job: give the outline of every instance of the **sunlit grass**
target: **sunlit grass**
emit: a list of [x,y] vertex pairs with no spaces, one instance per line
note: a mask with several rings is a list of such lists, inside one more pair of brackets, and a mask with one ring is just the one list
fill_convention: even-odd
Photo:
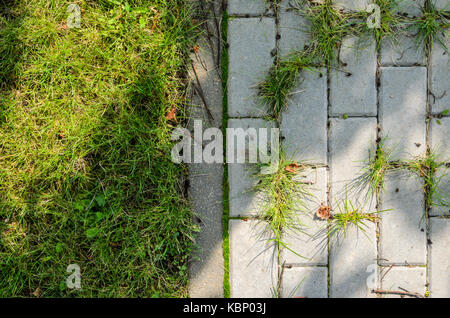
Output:
[[[193,244],[194,227],[190,207],[185,197],[182,182],[186,170],[170,161],[171,125],[166,119],[167,113],[175,107],[183,118],[186,60],[194,35],[190,7],[185,0],[77,1],[81,9],[81,28],[68,28],[66,10],[71,1],[18,0],[0,2],[0,296],[30,296],[38,290],[41,297],[79,296],[100,297],[187,296],[188,267],[187,263]],[[81,267],[82,291],[67,289],[66,282],[68,264],[77,264]]]

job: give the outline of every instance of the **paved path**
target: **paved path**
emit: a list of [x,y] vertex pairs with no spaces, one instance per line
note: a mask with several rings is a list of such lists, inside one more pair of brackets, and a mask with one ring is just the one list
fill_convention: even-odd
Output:
[[[384,41],[378,54],[374,44],[365,48],[357,54],[354,48],[355,38],[347,38],[341,46],[340,58],[346,65],[347,73],[324,69],[302,75],[287,109],[282,115],[280,127],[284,145],[297,160],[307,160],[322,167],[315,170],[309,177],[314,186],[317,199],[310,207],[311,215],[305,219],[312,233],[323,225],[323,221],[315,220],[312,216],[322,201],[330,204],[343,193],[345,184],[358,175],[361,163],[376,146],[377,138],[389,136],[388,145],[396,145],[396,159],[409,159],[413,156],[423,154],[427,148],[440,149],[444,157],[449,158],[450,118],[446,115],[438,120],[437,115],[450,107],[449,57],[439,45],[435,45],[428,62],[422,51],[413,49],[414,39],[406,34],[396,47]],[[259,235],[262,225],[251,218],[258,209],[257,201],[247,192],[255,182],[245,166],[229,163],[230,209],[230,273],[231,297],[272,297],[280,280],[280,297],[375,297],[370,288],[393,290],[401,288],[424,295],[428,289],[433,297],[450,297],[450,226],[449,211],[444,211],[447,217],[441,217],[442,212],[432,208],[430,218],[420,222],[425,210],[423,181],[412,175],[389,174],[378,208],[394,210],[383,214],[379,223],[369,225],[365,235],[353,229],[338,243],[330,244],[321,253],[317,253],[317,242],[301,234],[294,237],[284,237],[297,252],[312,258],[305,260],[288,251],[282,251],[279,265],[273,245],[269,247]],[[228,12],[230,16],[228,32],[229,53],[228,102],[229,127],[259,127],[273,124],[264,122],[265,111],[258,105],[255,87],[273,63],[275,54],[283,55],[294,49],[302,48],[308,40],[307,23],[305,19],[286,9],[288,0],[282,1],[279,12],[267,11],[263,0],[228,0]],[[345,9],[364,9],[368,1],[336,0]],[[443,181],[444,191],[449,192],[449,179]],[[448,0],[441,0],[438,5],[443,6]],[[412,10],[409,14],[421,14]],[[278,269],[284,263],[283,271]]]

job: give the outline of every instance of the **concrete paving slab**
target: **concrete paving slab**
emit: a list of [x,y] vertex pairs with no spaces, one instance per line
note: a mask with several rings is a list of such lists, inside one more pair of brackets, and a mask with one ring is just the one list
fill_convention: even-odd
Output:
[[[255,164],[228,163],[229,173],[229,198],[230,216],[235,217],[242,216],[254,216],[258,214],[263,203],[264,199],[262,195],[253,191],[254,186],[258,183],[258,180],[252,176],[256,171]],[[242,128],[247,131],[250,128],[270,128],[275,127],[275,123],[260,119],[230,119],[228,122],[228,128]],[[253,132],[249,130],[249,135],[252,140],[257,140],[257,136]],[[247,145],[246,149],[248,149],[248,138],[247,141]]]
[[[384,278],[381,282],[381,290],[400,291],[404,291],[406,290],[412,293],[417,293],[424,296],[426,291],[426,267],[395,267],[389,268],[385,267],[383,271],[379,274]],[[398,295],[383,295],[382,298],[402,298],[402,296]]]
[[298,84],[292,92],[297,92],[292,95],[286,111],[282,113],[281,132],[283,138],[283,145],[289,158],[299,161],[307,161],[308,163],[323,164],[327,164],[327,78],[325,69],[321,69],[316,72],[302,72]]
[[365,10],[370,2],[369,0],[334,0],[333,2],[335,3],[337,8],[341,9],[345,9],[347,11],[358,11]]
[[228,53],[229,58],[228,97],[228,113],[230,117],[262,117],[267,114],[267,109],[264,109],[257,97],[257,91],[256,87],[259,82],[264,79],[265,74],[273,64],[273,53],[276,46],[275,41],[275,20],[272,18],[234,18],[229,21],[228,37],[229,47]]
[[229,15],[245,15],[247,14],[252,15],[262,15],[265,11],[267,6],[265,0],[228,0],[228,4],[227,11]]
[[432,218],[430,221],[430,238],[431,242],[430,249],[430,283],[431,297],[436,298],[450,298],[450,254],[449,250],[450,242],[450,219]]
[[313,298],[327,298],[328,290],[327,282],[328,270],[326,267],[293,267],[291,268],[285,268],[282,279],[281,288],[281,297],[284,298],[302,297]]
[[387,39],[382,41],[381,48],[381,66],[410,66],[425,65],[426,60],[425,57],[425,51],[422,45],[418,45],[417,41],[415,36],[407,35],[399,35],[397,41]]
[[438,160],[441,161],[450,162],[450,142],[449,138],[450,134],[450,117],[446,117],[438,119],[435,118],[431,120],[431,147],[439,156]]
[[426,265],[426,221],[423,217],[425,212],[423,186],[423,180],[410,172],[401,171],[389,173],[386,179],[385,189],[382,194],[381,210],[391,209],[393,210],[381,213],[380,242],[380,252],[381,264],[385,265],[398,264],[407,264]]
[[357,191],[364,189],[355,189],[352,186],[352,181],[359,176],[364,163],[369,157],[369,152],[374,152],[376,148],[376,130],[377,122],[375,118],[350,118],[346,119],[332,119],[330,129],[331,133],[330,138],[330,155],[331,189],[330,193],[332,200],[332,206],[336,209],[336,199],[342,206],[342,200],[346,198],[356,204],[365,205],[365,209],[370,212],[375,210],[375,201],[366,202],[367,199],[365,195],[366,191],[362,191],[360,196]]
[[338,241],[333,244],[330,250],[330,297],[335,298],[356,298],[375,297],[371,292],[371,286],[367,283],[370,276],[374,274],[370,272],[371,266],[376,266],[377,262],[377,253],[375,227],[374,222],[368,222],[365,233],[353,226],[349,227],[345,236],[341,236]]
[[231,298],[268,298],[273,297],[273,290],[277,285],[277,261],[274,246],[267,242],[271,235],[264,235],[264,231],[265,225],[256,221],[230,220],[229,226],[230,244],[230,272]]
[[355,37],[349,37],[344,40],[340,52],[340,59],[345,67],[345,72],[336,70],[332,71],[330,75],[330,93],[331,115],[374,116],[377,114],[377,105],[376,76],[377,60],[375,47],[375,43],[359,43],[359,39]]
[[282,249],[281,255],[282,263],[291,264],[327,265],[327,255],[326,242],[321,242],[318,240],[314,240],[313,235],[324,228],[328,223],[315,217],[315,213],[320,206],[322,202],[327,203],[327,168],[320,168],[318,169],[310,169],[302,174],[302,182],[311,184],[307,189],[311,192],[312,196],[311,201],[307,202],[308,210],[306,211],[298,212],[303,226],[304,233],[298,232],[292,233],[292,231],[284,233],[283,240],[294,253],[286,249]]
[[284,2],[280,5],[279,14],[279,24],[278,26],[279,30],[280,38],[278,42],[279,53],[282,57],[294,51],[304,50],[304,46],[309,43],[310,39],[309,33],[310,25],[307,19],[303,16],[296,10],[289,10],[289,6]]
[[402,159],[406,159],[423,154],[426,149],[426,102],[427,80],[427,71],[425,67],[386,67],[381,69],[380,89],[379,93],[380,115],[380,122],[383,136],[387,137],[385,145],[393,150],[393,160]]
[[[430,60],[430,89],[431,93],[430,100],[432,113],[437,114],[442,112],[445,110],[450,109],[450,62],[449,55],[439,42],[434,42]],[[448,31],[444,37],[444,44],[450,49],[450,35]]]

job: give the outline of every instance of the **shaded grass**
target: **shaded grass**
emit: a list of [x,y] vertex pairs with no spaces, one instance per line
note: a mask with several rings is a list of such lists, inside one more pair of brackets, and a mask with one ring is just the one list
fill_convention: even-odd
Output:
[[375,198],[378,200],[381,192],[384,189],[386,173],[391,170],[397,169],[398,166],[392,159],[393,150],[385,145],[386,139],[385,137],[384,139],[380,140],[377,146],[375,153],[371,150],[369,152],[369,158],[364,162],[359,175],[350,184],[348,188],[352,194],[356,194],[359,197],[363,196],[363,202],[368,202]]
[[[191,10],[183,0],[111,1],[79,1],[81,12],[81,29],[68,29],[66,23],[68,1],[19,0],[0,4],[0,51],[6,58],[0,60],[0,78],[2,82],[0,94],[0,211],[0,296],[29,296],[38,289],[40,296],[134,297],[139,296],[185,296],[188,276],[187,261],[192,247],[194,227],[190,207],[183,194],[182,179],[187,171],[170,160],[170,126],[166,119],[167,111],[184,103],[184,84],[185,60],[194,34],[190,16]],[[67,265],[75,263],[81,267],[82,290],[66,289]]]
[[338,50],[342,44],[343,40],[346,36],[358,34],[358,30],[354,20],[356,17],[354,14],[350,13],[345,14],[337,10],[334,6],[331,0],[324,0],[323,3],[312,3],[303,10],[299,10],[308,20],[311,26],[310,33],[311,41],[308,47],[311,53],[310,54],[319,60],[321,64],[328,66],[335,65],[337,64],[337,54]]

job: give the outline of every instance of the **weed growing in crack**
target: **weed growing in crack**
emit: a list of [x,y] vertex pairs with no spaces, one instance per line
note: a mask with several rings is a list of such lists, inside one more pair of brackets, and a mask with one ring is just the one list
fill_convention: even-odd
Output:
[[356,179],[351,182],[350,187],[360,194],[365,191],[367,191],[364,198],[364,202],[367,202],[374,198],[378,199],[381,191],[384,189],[385,179],[386,174],[389,170],[398,169],[395,163],[391,160],[393,151],[388,147],[385,144],[386,139],[382,139],[379,143],[375,152],[370,151],[368,160],[365,162],[360,174]]
[[348,230],[353,227],[362,232],[367,238],[366,230],[368,227],[368,222],[376,222],[378,218],[378,214],[390,210],[385,210],[369,212],[365,212],[363,206],[355,204],[345,196],[341,201],[341,204],[337,199],[336,204],[336,208],[338,212],[331,215],[328,224],[316,233],[314,237],[317,238],[322,238],[322,244],[326,247],[327,237],[330,242],[337,242],[341,236],[346,237]]
[[448,210],[450,206],[449,194],[442,190],[441,185],[440,187],[442,181],[448,180],[448,176],[445,172],[437,176],[437,169],[445,166],[445,163],[438,161],[439,155],[430,150],[423,156],[417,157],[405,163],[405,168],[406,168],[412,171],[424,181],[424,185],[425,201],[427,209],[431,208],[432,206]]
[[274,236],[272,240],[278,248],[278,254],[281,246],[299,256],[303,257],[288,247],[282,238],[282,233],[291,231],[298,232],[303,232],[303,226],[300,219],[299,212],[307,211],[307,202],[312,200],[313,196],[308,188],[310,186],[295,179],[296,175],[307,167],[304,165],[286,158],[283,152],[280,152],[280,160],[275,164],[258,164],[259,171],[255,174],[258,182],[254,190],[262,194],[264,198],[264,203],[260,212],[259,219],[267,223],[266,231],[270,231]]
[[447,52],[448,50],[445,44],[444,40],[446,36],[445,33],[450,25],[449,21],[450,13],[449,11],[445,11],[449,8],[448,7],[440,10],[437,9],[432,1],[425,1],[425,4],[421,8],[422,12],[422,16],[412,20],[411,25],[412,28],[417,29],[418,33],[418,44],[421,45],[423,44],[428,52],[432,49],[434,41],[437,41]]
[[377,5],[380,9],[380,26],[375,28],[368,28],[366,21],[370,14],[364,11],[360,12],[360,18],[362,18],[360,24],[361,32],[364,33],[374,34],[378,50],[381,44],[381,40],[385,38],[389,38],[395,41],[397,36],[405,27],[405,18],[396,13],[401,9],[402,0],[375,0],[373,3]]
[[292,88],[295,84],[301,72],[305,70],[309,71],[313,70],[313,57],[307,52],[300,51],[292,53],[271,67],[264,81],[260,82],[258,85],[260,98],[263,104],[267,106],[270,115],[278,119],[281,113],[287,106],[287,102]]
[[310,35],[312,40],[309,46],[312,54],[315,57],[326,65],[329,66],[337,63],[337,52],[341,45],[344,38],[349,35],[358,34],[357,26],[353,20],[356,16],[349,13],[345,14],[335,9],[331,0],[325,0],[321,3],[312,3],[303,10],[299,10],[308,19],[311,26]]

